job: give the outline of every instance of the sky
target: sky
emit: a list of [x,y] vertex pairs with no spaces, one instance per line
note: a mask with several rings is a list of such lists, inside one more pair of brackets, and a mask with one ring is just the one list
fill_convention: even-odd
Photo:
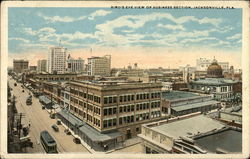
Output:
[[123,67],[137,62],[140,68],[154,68],[158,67],[171,68],[177,68],[189,64],[194,67],[196,59],[203,57],[211,59],[215,58],[219,61],[227,61],[236,68],[241,68],[242,36],[242,9],[123,9],[101,8],[55,8],[51,7],[41,8],[19,7],[18,8],[8,8],[8,48],[9,66],[12,66],[12,59],[26,59],[30,61],[30,65],[36,65],[38,59],[46,59],[50,47],[61,45],[67,48],[70,55],[75,58],[82,57],[87,62],[87,58],[93,56],[102,56],[108,54],[112,56],[112,67]]

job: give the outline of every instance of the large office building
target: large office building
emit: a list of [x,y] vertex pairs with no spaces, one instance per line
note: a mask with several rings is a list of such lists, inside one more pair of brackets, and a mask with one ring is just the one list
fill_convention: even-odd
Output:
[[22,73],[28,70],[29,68],[29,61],[27,60],[18,60],[14,59],[13,62],[13,71],[17,73]]
[[109,55],[105,55],[107,56],[99,57],[94,57],[88,58],[88,66],[87,71],[88,75],[97,76],[110,76],[111,70],[111,56]]
[[50,48],[48,55],[47,71],[50,73],[56,73],[61,74],[59,73],[64,73],[66,68],[66,57],[67,49],[63,47],[59,46],[58,47],[54,47]]
[[[207,71],[208,67],[213,63],[213,60],[204,58],[200,58],[196,60],[196,70],[201,71]],[[218,63],[222,68],[223,72],[225,71],[226,73],[229,69],[229,62],[218,62]]]
[[84,60],[80,58],[76,59],[72,58],[69,54],[68,56],[67,61],[67,66],[66,71],[69,73],[80,73],[84,72]]
[[242,131],[240,128],[234,127],[229,126],[221,122],[204,115],[196,114],[191,114],[187,116],[178,117],[171,119],[167,120],[163,120],[142,125],[142,133],[138,135],[142,140],[142,143],[145,153],[154,153],[152,154],[161,153],[196,154],[211,154],[220,153],[218,154],[242,153]]
[[44,82],[43,84],[44,92],[48,97],[64,106],[62,107],[70,109],[70,113],[63,110],[56,115],[77,134],[89,145],[97,151],[103,151],[103,145],[107,145],[111,149],[120,143],[120,144],[127,139],[134,137],[141,131],[141,124],[161,119],[161,83],[119,83],[112,81],[97,82],[70,81],[62,86],[58,83]]
[[45,59],[41,60],[38,60],[37,63],[37,72],[39,73],[46,72],[47,68],[47,60]]

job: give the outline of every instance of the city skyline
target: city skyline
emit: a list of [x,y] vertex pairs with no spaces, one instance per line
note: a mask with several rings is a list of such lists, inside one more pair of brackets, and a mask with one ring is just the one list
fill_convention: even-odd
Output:
[[[67,47],[72,57],[81,57],[85,59],[92,56],[102,56],[108,54],[112,55],[112,67],[123,67],[129,64],[138,63],[141,68],[162,67],[178,67],[179,65],[194,64],[196,59],[200,57],[213,58],[214,55],[218,61],[227,61],[236,68],[241,68],[241,18],[241,9],[234,9],[229,12],[222,10],[205,10],[182,9],[181,13],[179,10],[128,9],[124,10],[120,9],[102,8],[17,8],[9,8],[9,67],[13,58],[21,58],[25,57],[29,60],[31,65],[35,65],[38,59],[46,59],[49,47],[59,45],[60,41],[62,46]],[[18,25],[20,29],[16,29]]]

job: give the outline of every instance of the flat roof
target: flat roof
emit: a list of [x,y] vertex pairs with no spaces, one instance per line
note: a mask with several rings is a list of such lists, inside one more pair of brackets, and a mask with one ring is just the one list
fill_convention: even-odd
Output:
[[168,99],[169,100],[173,100],[183,98],[195,97],[200,96],[192,92],[182,91],[171,91],[169,92],[163,92],[162,94],[162,98]]
[[190,109],[202,107],[215,104],[217,104],[220,102],[213,100],[209,100],[211,101],[205,101],[197,103],[187,104],[179,106],[171,107],[172,110],[173,108],[173,110],[178,112],[179,111],[189,110]]
[[204,115],[197,115],[199,116],[194,116],[189,118],[177,120],[172,122],[166,123],[158,126],[152,127],[152,130],[159,132],[167,136],[172,137],[176,139],[180,138],[182,136],[193,136],[199,133],[205,133],[211,131],[215,129],[221,129],[226,126],[225,125],[216,120],[210,118]]
[[232,152],[234,153],[238,152],[242,152],[242,132],[230,129],[225,131],[219,132],[214,134],[199,138],[200,139],[195,139],[195,144],[209,152],[214,153],[216,152],[216,149],[220,149],[224,150],[228,152]]
[[207,78],[203,79],[200,79],[196,81],[192,81],[191,83],[201,84],[212,85],[225,85],[230,84],[237,83],[237,81],[234,81],[230,79],[220,78]]

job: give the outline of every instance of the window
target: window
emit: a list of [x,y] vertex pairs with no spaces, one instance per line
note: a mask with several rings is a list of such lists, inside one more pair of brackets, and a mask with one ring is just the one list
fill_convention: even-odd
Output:
[[126,112],[126,106],[124,106],[123,109],[124,112]]
[[123,111],[123,107],[120,107],[119,110],[120,113],[124,112]]
[[134,111],[134,105],[131,105],[131,111]]
[[107,126],[107,120],[104,120],[104,122],[103,127],[106,128]]
[[127,106],[127,112],[130,112],[130,106]]
[[112,125],[112,119],[108,120],[108,126],[111,127]]
[[119,125],[122,125],[122,117],[120,117],[119,120]]
[[113,114],[116,114],[117,108],[113,108]]
[[108,103],[112,103],[112,97],[109,97],[108,102]]
[[139,110],[139,104],[136,105],[136,110]]
[[112,115],[112,108],[109,108],[108,111],[108,115]]
[[113,126],[116,126],[116,119],[113,119]]
[[117,97],[113,97],[113,103],[116,103],[117,101]]
[[140,128],[138,126],[136,129],[136,132],[139,132],[140,130]]
[[133,102],[134,98],[134,95],[131,95],[131,99]]
[[106,97],[104,97],[104,104],[107,104],[108,102],[108,98]]
[[120,96],[120,102],[123,102],[123,96]]
[[108,115],[107,114],[107,109],[104,109],[104,116]]

